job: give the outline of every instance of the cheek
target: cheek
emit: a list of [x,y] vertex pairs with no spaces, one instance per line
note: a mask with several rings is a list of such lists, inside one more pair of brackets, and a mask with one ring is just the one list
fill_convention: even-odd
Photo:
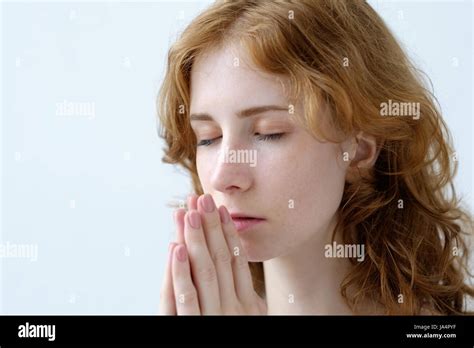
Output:
[[202,187],[205,192],[210,192],[210,180],[216,161],[215,163],[214,157],[211,151],[198,151],[196,157],[197,173]]
[[295,173],[300,184],[297,191],[302,195],[301,199],[307,213],[311,219],[317,218],[327,221],[332,218],[339,206],[341,199],[345,181],[345,170],[339,164],[338,158],[340,154],[338,152],[339,148],[333,144],[319,144],[314,147],[314,153],[308,153],[306,160],[302,161],[299,173]]
[[279,225],[283,227],[281,231],[291,231],[295,233],[293,242],[297,243],[307,238],[328,224],[336,212],[340,204],[345,182],[345,171],[338,160],[338,149],[335,145],[315,143],[310,146],[305,146],[304,150],[293,147],[285,152],[281,152],[270,161],[261,166],[266,169],[263,182],[269,198],[273,197],[269,202],[281,202],[277,208],[278,212],[275,216],[278,220]]
[[345,169],[340,166],[338,159],[339,155],[337,146],[329,144],[318,145],[318,146],[312,155],[309,155],[306,162],[302,163],[302,168],[299,173],[299,180],[303,186],[299,188],[305,190],[307,199],[319,208],[328,207],[333,207],[339,203],[344,186],[345,178]]
[[302,206],[300,210],[299,221],[310,228],[309,233],[313,233],[318,232],[322,238],[326,237],[324,229],[329,225],[340,205],[345,183],[345,179],[344,171],[339,168],[334,157],[328,158],[324,161],[314,163],[310,171],[311,175],[305,175],[301,180],[306,183],[300,190]]
[[288,200],[291,199],[297,199],[302,203],[307,204],[312,203],[312,205],[319,200],[326,202],[330,200],[337,200],[343,190],[345,177],[345,168],[342,167],[339,160],[340,155],[338,146],[334,144],[322,144],[314,141],[310,144],[304,143],[280,149],[272,153],[267,153],[259,158],[258,172],[262,185],[275,193],[279,193]]

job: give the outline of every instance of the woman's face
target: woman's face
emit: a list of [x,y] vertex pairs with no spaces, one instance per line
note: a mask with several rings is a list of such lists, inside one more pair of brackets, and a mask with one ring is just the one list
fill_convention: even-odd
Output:
[[[292,107],[285,94],[283,85],[286,81],[245,64],[250,61],[244,50],[231,46],[201,55],[194,64],[191,77],[191,92],[190,121],[197,139],[197,170],[203,190],[213,196],[217,205],[225,205],[231,214],[240,213],[247,216],[258,217],[264,220],[239,232],[243,246],[250,261],[263,261],[296,252],[309,243],[321,246],[321,253],[330,236],[329,225],[335,221],[335,215],[340,203],[344,186],[347,163],[343,161],[341,146],[333,143],[317,141],[307,130],[290,118],[290,112],[302,116],[303,106],[300,101]],[[266,137],[272,134],[283,134]]]

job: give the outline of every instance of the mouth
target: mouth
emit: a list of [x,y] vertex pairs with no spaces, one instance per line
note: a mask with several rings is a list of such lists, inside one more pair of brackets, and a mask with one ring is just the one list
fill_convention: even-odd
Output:
[[230,215],[238,232],[241,232],[245,230],[249,230],[252,227],[265,221],[265,219],[263,218],[250,216],[243,214],[235,213],[231,213]]

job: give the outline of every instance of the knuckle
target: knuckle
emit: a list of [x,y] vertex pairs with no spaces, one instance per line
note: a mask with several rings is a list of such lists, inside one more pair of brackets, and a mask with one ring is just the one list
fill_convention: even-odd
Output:
[[231,256],[230,253],[227,248],[222,248],[219,248],[213,252],[211,256],[214,263],[229,264],[230,264],[231,260]]
[[215,281],[217,280],[217,276],[215,268],[211,265],[207,265],[197,269],[197,275],[198,279],[206,283],[210,283]]
[[216,229],[221,227],[220,217],[218,216],[216,212],[213,213],[208,215],[207,213],[206,215],[204,221],[206,228],[211,229]]
[[223,231],[224,237],[225,235],[226,240],[230,241],[231,244],[236,245],[236,236],[234,232],[231,228],[224,228]]
[[204,245],[205,243],[205,241],[204,236],[202,232],[198,230],[199,231],[189,231],[186,236],[186,237],[189,242],[190,243],[194,245]]
[[247,259],[242,255],[237,255],[239,256],[234,256],[232,259],[233,266],[237,269],[245,269],[249,267]]

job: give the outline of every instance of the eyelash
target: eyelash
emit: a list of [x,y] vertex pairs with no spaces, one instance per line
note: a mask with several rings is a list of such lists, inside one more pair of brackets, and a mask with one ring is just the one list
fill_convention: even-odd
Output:
[[[277,140],[281,138],[284,134],[284,133],[264,134],[262,134],[256,133],[257,139],[263,141],[273,140]],[[212,139],[205,139],[200,141],[197,145],[198,146],[208,146],[212,144],[216,139],[220,138],[219,136],[218,138]]]

